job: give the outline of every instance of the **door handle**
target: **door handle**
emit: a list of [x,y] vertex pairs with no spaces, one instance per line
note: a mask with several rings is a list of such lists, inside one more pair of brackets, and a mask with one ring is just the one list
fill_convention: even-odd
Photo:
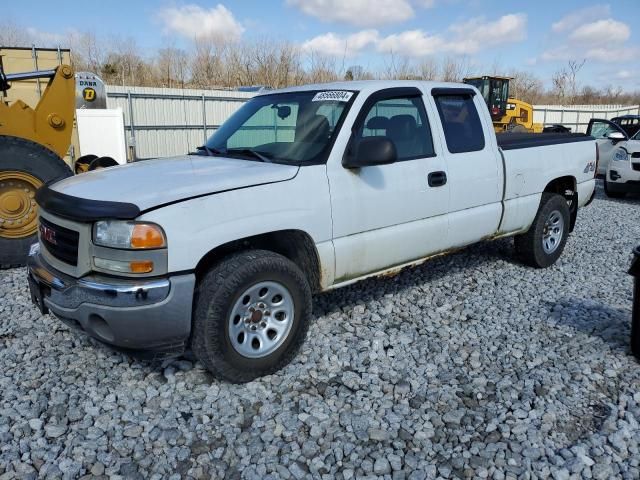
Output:
[[430,187],[437,187],[445,185],[447,182],[447,177],[445,171],[435,171],[437,172],[432,172],[428,174],[428,183]]

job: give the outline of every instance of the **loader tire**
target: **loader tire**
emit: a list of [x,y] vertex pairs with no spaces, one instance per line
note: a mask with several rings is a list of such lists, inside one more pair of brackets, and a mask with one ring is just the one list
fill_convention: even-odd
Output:
[[105,156],[99,157],[90,162],[88,170],[89,171],[97,170],[120,165],[112,157]]
[[35,192],[42,185],[71,176],[72,172],[65,162],[52,151],[30,140],[11,136],[0,136],[0,268],[9,268],[25,265],[30,245],[37,241],[37,205],[35,201]]

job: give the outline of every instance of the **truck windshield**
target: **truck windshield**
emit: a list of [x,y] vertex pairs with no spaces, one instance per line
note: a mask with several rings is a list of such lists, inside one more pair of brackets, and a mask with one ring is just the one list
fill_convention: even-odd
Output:
[[293,164],[313,164],[325,162],[336,134],[351,104],[356,96],[355,92],[343,90],[325,91],[306,91],[263,95],[252,98],[237,111],[214,133],[203,147],[198,149],[201,155],[228,156],[260,161]]

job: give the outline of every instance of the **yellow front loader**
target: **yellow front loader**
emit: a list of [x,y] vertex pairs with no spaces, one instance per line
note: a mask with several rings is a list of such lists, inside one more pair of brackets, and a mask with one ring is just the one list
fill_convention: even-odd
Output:
[[[75,111],[75,78],[73,69],[67,65],[60,65],[53,69],[6,75],[0,63],[0,90],[3,94],[0,103],[0,267],[10,267],[24,264],[29,247],[37,238],[37,206],[35,200],[35,192],[43,184],[73,175],[72,171],[63,160],[71,143]],[[12,82],[17,82],[36,79],[46,85],[34,109],[21,100],[5,101]]]
[[509,77],[487,76],[465,78],[463,82],[475,86],[480,91],[489,109],[492,118],[494,129],[497,133],[508,132],[526,132],[539,133],[543,132],[543,125],[539,123],[534,123],[533,118],[534,109],[532,105],[526,102],[513,98],[509,96]]

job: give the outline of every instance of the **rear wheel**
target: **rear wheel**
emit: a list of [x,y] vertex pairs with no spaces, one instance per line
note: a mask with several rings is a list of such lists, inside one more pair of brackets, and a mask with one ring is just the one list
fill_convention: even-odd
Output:
[[22,138],[7,136],[0,136],[0,269],[24,265],[30,245],[37,240],[37,205],[34,198],[37,189],[45,183],[65,178],[72,175],[71,170],[55,153],[36,143]]
[[559,194],[543,193],[539,209],[533,223],[527,232],[514,238],[516,252],[523,262],[531,267],[542,268],[550,266],[556,262],[564,249],[570,230],[570,210],[566,199]]

